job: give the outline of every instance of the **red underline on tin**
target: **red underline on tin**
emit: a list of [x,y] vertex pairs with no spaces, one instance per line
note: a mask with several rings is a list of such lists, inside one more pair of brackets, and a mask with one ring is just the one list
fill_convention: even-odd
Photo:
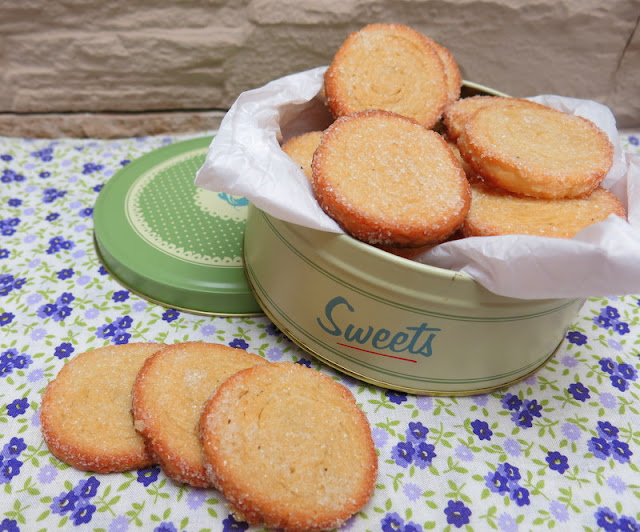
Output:
[[401,360],[410,362],[417,363],[417,361],[412,359],[405,358],[384,354],[385,353],[376,352],[360,348],[346,344],[342,343],[337,343],[337,345],[338,345],[365,352],[378,355],[387,357]]

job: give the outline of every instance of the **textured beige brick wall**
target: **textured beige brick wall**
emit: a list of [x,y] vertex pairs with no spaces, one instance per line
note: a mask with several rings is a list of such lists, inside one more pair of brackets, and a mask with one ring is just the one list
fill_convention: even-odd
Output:
[[[334,52],[349,33],[371,22],[398,22],[408,24],[447,46],[457,59],[466,78],[517,96],[552,93],[597,100],[612,107],[620,127],[640,126],[640,0],[391,0],[314,0],[167,1],[159,0],[3,0],[0,4],[0,117],[16,122],[16,117],[47,119],[42,113],[102,113],[102,118],[129,116],[124,122],[133,127],[135,113],[175,111],[179,123],[185,125],[184,112],[208,118],[207,110],[228,108],[239,93],[285,74],[329,63]],[[67,114],[69,121],[81,115]]]

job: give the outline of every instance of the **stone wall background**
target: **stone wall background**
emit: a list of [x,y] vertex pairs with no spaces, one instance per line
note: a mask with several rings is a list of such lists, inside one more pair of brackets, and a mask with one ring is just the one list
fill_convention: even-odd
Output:
[[371,22],[397,22],[410,25],[448,47],[459,62],[464,78],[521,97],[545,93],[597,100],[611,107],[621,128],[640,126],[640,0],[311,0],[182,0],[173,2],[158,0],[3,0],[0,4],[0,134],[67,135],[111,136],[206,128],[215,124],[239,93],[289,73],[326,64],[349,33]]

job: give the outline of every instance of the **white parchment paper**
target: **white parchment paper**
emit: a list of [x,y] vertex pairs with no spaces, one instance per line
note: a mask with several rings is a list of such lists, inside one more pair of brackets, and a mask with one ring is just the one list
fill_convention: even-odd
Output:
[[[464,272],[495,293],[524,299],[609,296],[640,293],[640,157],[622,152],[614,116],[607,107],[596,102],[551,95],[540,95],[530,99],[557,109],[590,119],[607,133],[615,148],[614,163],[602,184],[621,199],[628,212],[628,222],[614,216],[584,229],[571,239],[513,235],[467,238],[441,244],[414,259],[426,264]],[[283,140],[306,131],[325,129],[332,121],[321,96],[325,66],[276,79],[262,87],[242,93],[225,116],[195,180],[196,185],[214,191],[244,196],[257,207],[277,218],[311,228],[339,233],[343,230],[318,206],[304,172],[279,147]]]

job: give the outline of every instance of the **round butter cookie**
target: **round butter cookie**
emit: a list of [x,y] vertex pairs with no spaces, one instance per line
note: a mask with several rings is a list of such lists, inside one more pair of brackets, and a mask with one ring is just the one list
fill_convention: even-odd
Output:
[[430,38],[425,36],[425,37],[438,54],[443,64],[445,74],[447,90],[447,104],[451,104],[459,99],[461,94],[462,81],[462,77],[460,69],[453,55],[449,49]]
[[64,462],[78,469],[100,473],[120,472],[151,466],[154,462],[152,456],[147,452],[143,439],[134,429],[131,407],[131,390],[137,373],[147,358],[162,348],[162,344],[146,343],[133,343],[100,348],[80,354],[68,362],[48,385],[43,395],[40,416],[43,437],[52,454]]
[[615,195],[601,187],[597,187],[590,195],[579,198],[559,199],[543,199],[514,195],[501,189],[477,182],[472,185],[472,200],[471,207],[462,229],[464,236],[490,236],[511,234],[543,236],[561,238],[570,238],[585,227],[603,220],[612,214],[626,218],[625,208]]
[[363,110],[374,109],[386,110],[410,117],[429,128],[436,125],[447,102],[449,93],[444,65],[436,48],[420,33],[406,26],[398,24],[371,24],[350,35],[337,51],[325,75],[324,84],[328,105],[335,118]]
[[198,433],[198,425],[203,406],[211,394],[227,377],[240,370],[259,364],[269,364],[265,359],[240,349],[218,344],[199,342],[186,342],[168,346],[148,359],[138,374],[133,385],[133,413],[135,427],[144,438],[148,448],[167,476],[177,481],[199,487],[211,486],[206,476]]
[[311,131],[288,139],[282,146],[282,150],[293,159],[294,162],[299,165],[309,180],[311,179],[311,164],[314,152],[319,144],[322,137],[322,131]]
[[528,100],[516,98],[484,95],[479,95],[460,99],[447,105],[444,110],[443,115],[443,124],[445,128],[447,139],[452,142],[455,142],[461,134],[468,119],[477,111],[482,108],[497,105],[501,106],[508,105],[519,105],[531,107],[546,107],[534,102]]
[[337,527],[366,504],[372,494],[377,474],[377,458],[369,424],[365,415],[358,407],[353,396],[344,386],[318,371],[294,363],[274,363],[255,367],[236,373],[221,385],[205,406],[200,423],[201,437],[210,478],[226,497],[235,512],[250,523],[286,530],[325,530]]
[[464,171],[441,136],[410,119],[385,111],[365,111],[339,118],[325,132],[312,161],[312,189],[322,209],[331,217],[351,236],[374,245],[406,247],[418,247],[444,240],[461,225],[470,204],[470,190]]
[[613,147],[606,134],[587,119],[544,107],[533,107],[518,105],[484,107],[478,110],[469,118],[457,142],[462,158],[488,183],[517,194],[550,199],[555,199],[587,195],[599,185],[612,165],[613,157]]

